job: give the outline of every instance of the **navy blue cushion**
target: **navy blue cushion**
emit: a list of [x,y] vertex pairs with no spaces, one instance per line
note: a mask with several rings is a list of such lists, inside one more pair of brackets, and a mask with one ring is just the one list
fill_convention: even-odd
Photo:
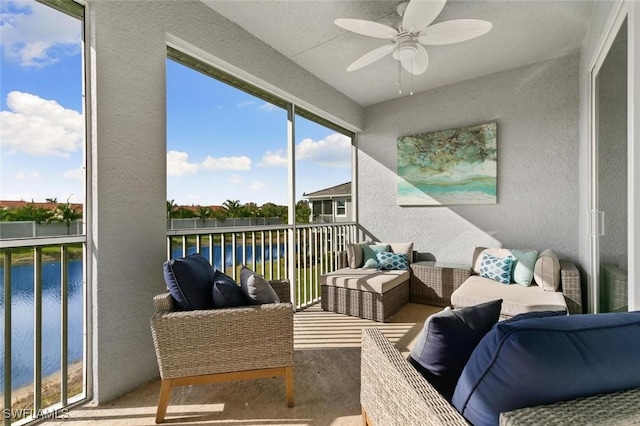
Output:
[[213,302],[215,308],[226,308],[249,305],[249,301],[247,300],[243,291],[232,278],[217,270],[215,270],[215,275],[213,281]]
[[500,413],[516,409],[640,387],[640,312],[559,316],[499,322],[479,343],[464,369],[454,393],[452,402],[455,407],[468,421],[477,426],[498,424]]
[[213,308],[212,285],[215,271],[207,259],[198,253],[181,258],[175,258],[168,261],[163,264],[165,282],[170,293],[176,301],[177,305],[180,310],[188,310],[209,309]]
[[412,349],[409,360],[420,373],[446,398],[450,400],[459,377],[473,350],[483,337],[499,319],[502,300],[497,300],[465,308],[445,310],[430,316],[425,323],[422,331]]
[[535,311],[518,314],[510,318],[503,321],[502,324],[520,320],[535,318],[542,318],[554,316],[562,316],[567,314],[565,310],[561,310],[557,311]]

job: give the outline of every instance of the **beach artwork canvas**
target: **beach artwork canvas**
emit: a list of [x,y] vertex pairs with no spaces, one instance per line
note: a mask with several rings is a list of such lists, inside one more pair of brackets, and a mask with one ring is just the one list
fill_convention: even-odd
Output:
[[497,160],[497,147],[496,143],[497,123],[492,122],[473,126],[400,137],[397,140],[397,170],[398,176],[397,201],[400,206],[431,205],[488,204],[496,204]]

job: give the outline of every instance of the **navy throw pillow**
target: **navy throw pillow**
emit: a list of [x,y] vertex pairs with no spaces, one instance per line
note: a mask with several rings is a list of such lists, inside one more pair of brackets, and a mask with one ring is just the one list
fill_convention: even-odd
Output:
[[198,253],[181,258],[175,258],[168,261],[163,264],[165,282],[170,293],[175,300],[177,305],[180,310],[190,310],[209,309],[213,308],[212,284],[215,271],[207,259]]
[[610,393],[640,387],[640,312],[589,314],[526,319],[500,322],[479,343],[464,369],[455,390],[452,401],[455,408],[471,423],[477,426],[498,424],[501,412],[605,393]]
[[409,361],[434,387],[441,394],[450,401],[460,374],[476,346],[484,336],[498,322],[501,309],[502,299],[469,307],[445,310],[430,316],[427,320],[410,354]]
[[248,305],[249,301],[247,300],[243,291],[231,277],[215,269],[215,275],[213,281],[213,287],[212,291],[214,307],[217,308],[228,308]]

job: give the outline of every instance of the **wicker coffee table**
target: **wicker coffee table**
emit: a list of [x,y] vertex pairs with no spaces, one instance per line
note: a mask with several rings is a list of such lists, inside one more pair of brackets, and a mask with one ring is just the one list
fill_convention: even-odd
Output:
[[411,272],[410,289],[410,301],[412,302],[437,306],[449,306],[451,303],[451,295],[471,274],[471,267],[467,265],[441,263],[433,261],[420,261],[410,265]]

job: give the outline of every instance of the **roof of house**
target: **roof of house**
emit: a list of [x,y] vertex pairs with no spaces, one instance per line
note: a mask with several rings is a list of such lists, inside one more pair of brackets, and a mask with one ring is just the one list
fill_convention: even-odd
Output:
[[179,208],[193,212],[197,212],[199,208],[203,207],[207,208],[207,207],[211,209],[211,211],[217,211],[224,210],[226,209],[222,206],[218,205],[207,205],[203,206],[199,205],[177,205],[176,208],[181,209]]
[[[64,202],[38,202],[19,200],[0,200],[0,208],[9,208],[13,209],[22,208],[28,205],[32,205],[37,208],[43,208],[47,210],[55,210],[59,204],[67,204]],[[80,203],[70,203],[70,205],[74,210],[78,211],[82,211],[84,205]]]
[[319,190],[314,192],[308,193],[303,193],[303,197],[310,198],[324,198],[347,197],[351,197],[351,181],[346,183],[340,184],[335,186]]

